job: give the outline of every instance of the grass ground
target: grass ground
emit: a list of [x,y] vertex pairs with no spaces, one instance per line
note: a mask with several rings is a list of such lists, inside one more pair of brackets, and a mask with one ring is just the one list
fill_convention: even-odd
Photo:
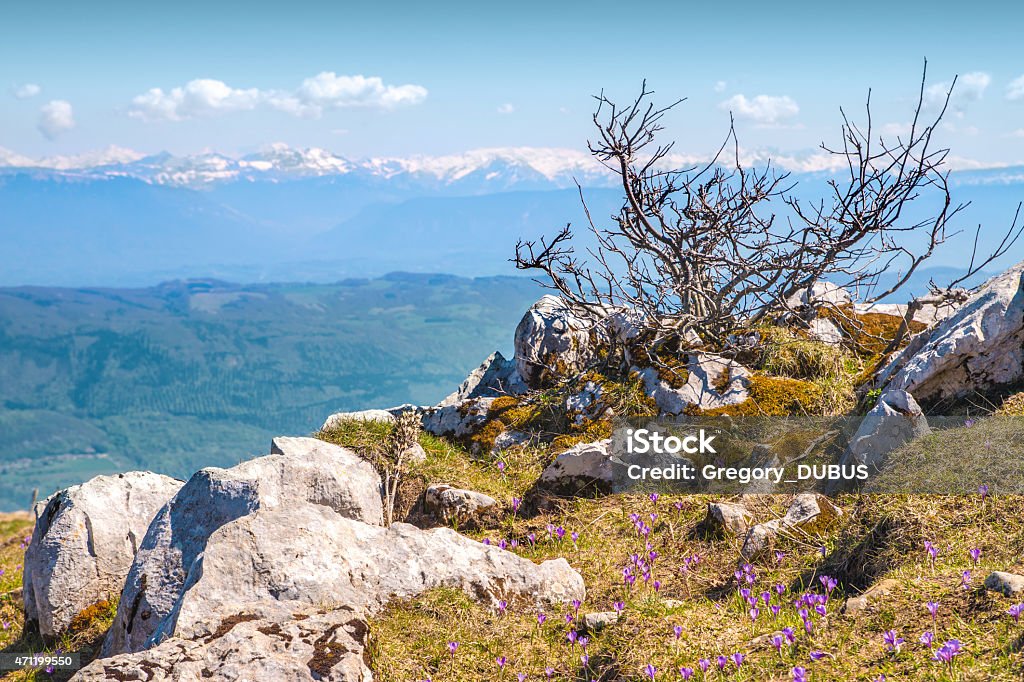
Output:
[[[505,516],[491,526],[462,530],[476,539],[506,546],[535,562],[562,556],[584,576],[588,595],[578,612],[568,605],[544,614],[512,607],[498,615],[453,591],[439,590],[391,606],[371,623],[370,658],[378,679],[385,682],[493,680],[544,680],[652,680],[679,680],[692,667],[695,679],[748,680],[792,680],[794,668],[803,667],[809,680],[1014,680],[1024,678],[1024,629],[1006,611],[1016,602],[980,589],[991,570],[1024,572],[1024,496],[847,494],[836,500],[845,512],[841,522],[818,535],[782,538],[772,553],[752,565],[753,585],[736,584],[740,537],[708,535],[703,523],[708,502],[722,499],[699,495],[651,498],[639,495],[557,501],[534,516],[512,512],[512,499],[523,497],[547,456],[539,449],[505,453],[503,471],[495,460],[471,458],[467,452],[442,440],[424,438],[428,461],[410,474],[416,489],[432,481],[479,489],[508,504]],[[370,447],[389,427],[351,425],[322,437],[348,446]],[[826,595],[821,576],[832,576],[838,581],[820,615],[809,605],[810,632],[794,603],[807,593]],[[895,587],[858,614],[843,612],[844,601],[887,579]],[[621,619],[597,633],[585,633],[578,623],[583,613],[614,610],[617,601],[622,609]],[[783,514],[789,498],[767,495],[743,500],[762,521]],[[755,599],[765,590],[772,595],[753,618],[738,588],[749,587]],[[962,647],[949,666],[932,656],[948,640],[957,640]],[[796,640],[777,651],[767,639],[789,626]],[[888,651],[883,637],[888,630],[904,640],[897,651]],[[570,631],[587,637],[586,647],[570,642]],[[939,549],[934,564],[924,546],[927,541]],[[623,580],[626,567],[637,579],[631,588]],[[939,604],[934,621],[925,605],[930,601]],[[926,631],[935,638],[931,647],[920,642]],[[708,674],[700,673],[701,658],[711,661]],[[718,656],[730,657],[720,673]],[[448,651],[449,642],[459,642],[453,657]],[[744,656],[739,667],[730,658],[738,653]],[[981,550],[977,562],[969,555],[972,549]]]

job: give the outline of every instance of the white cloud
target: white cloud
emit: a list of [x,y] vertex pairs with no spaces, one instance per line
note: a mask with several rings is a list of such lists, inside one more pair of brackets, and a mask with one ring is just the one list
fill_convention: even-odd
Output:
[[44,136],[51,140],[75,127],[75,123],[72,106],[69,102],[62,100],[53,100],[40,108],[37,128]]
[[788,96],[780,96],[758,95],[750,99],[741,94],[737,94],[719,104],[720,108],[730,110],[738,117],[749,119],[766,126],[773,126],[795,116],[799,113],[799,107],[795,101]]
[[[968,104],[982,99],[985,91],[991,83],[991,78],[989,74],[982,72],[971,72],[958,77],[949,102],[950,109],[958,116],[962,117],[966,111]],[[942,106],[951,87],[952,82],[941,82],[927,87],[924,94],[924,104],[926,108],[936,109]]]
[[1024,128],[1020,128],[1015,130],[1008,134],[1008,136],[1013,137],[1017,137],[1024,138]]
[[504,103],[497,107],[496,111],[500,114],[510,114],[515,111],[515,107],[510,103]]
[[12,88],[12,94],[18,99],[28,99],[36,96],[40,94],[42,90],[39,85],[32,83],[26,83]]
[[713,89],[714,92],[719,93],[723,92],[726,88],[728,84],[724,81],[720,80],[714,84]]
[[297,89],[289,91],[233,88],[222,81],[211,79],[197,79],[167,92],[160,88],[154,88],[134,98],[128,115],[146,121],[176,121],[260,108],[273,109],[301,117],[319,118],[325,111],[346,108],[364,107],[386,109],[418,103],[427,96],[427,90],[419,85],[387,85],[378,77],[336,75],[332,72],[323,72],[303,81]]
[[1024,99],[1024,74],[1009,83],[1006,90],[1006,99],[1013,101]]

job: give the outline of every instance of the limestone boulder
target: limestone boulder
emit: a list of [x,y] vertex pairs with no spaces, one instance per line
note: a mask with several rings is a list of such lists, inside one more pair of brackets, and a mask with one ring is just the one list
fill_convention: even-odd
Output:
[[514,339],[515,363],[518,374],[529,388],[543,388],[556,379],[582,370],[594,356],[606,331],[600,320],[591,320],[571,308],[561,297],[545,295],[527,311],[517,327]]
[[348,450],[312,438],[275,438],[271,449],[278,453],[248,461],[229,469],[209,468],[198,471],[157,513],[141,541],[126,577],[114,623],[104,644],[104,651],[110,653],[139,650],[151,633],[141,623],[153,625],[175,607],[175,601],[189,578],[189,573],[201,560],[207,538],[223,525],[259,510],[293,506],[300,503],[318,505],[336,514],[370,524],[380,524],[382,519],[381,481],[372,466]]
[[909,392],[919,401],[932,401],[961,398],[974,393],[1014,384],[1024,379],[1024,261],[986,283],[952,314],[936,324],[919,343],[908,346],[880,373],[879,382],[887,388]]
[[890,452],[907,443],[930,432],[927,420],[917,402],[911,394],[904,390],[890,388],[881,395],[875,407],[871,409],[861,422],[847,449],[840,460],[842,465],[867,465],[871,474],[875,473],[883,466]]
[[[170,638],[154,648],[95,660],[71,678],[77,682],[144,679],[154,682],[213,679],[218,680],[247,681],[268,680],[294,682],[320,680],[339,682],[372,682],[373,676],[365,662],[364,651],[368,626],[364,619],[348,607],[296,608],[258,604],[239,606],[240,612],[225,617],[216,613],[202,629],[210,634],[196,639]],[[145,678],[139,677],[140,671],[145,671]]]
[[98,602],[115,600],[119,594],[136,552],[155,514],[183,486],[181,481],[149,472],[130,472],[112,476],[100,476],[58,492],[36,506],[36,521],[29,546],[25,554],[22,592],[26,621],[37,626],[40,633],[47,638],[59,636],[78,613]]
[[[505,550],[481,544],[443,527],[426,531],[401,523],[385,528],[350,519],[323,505],[300,503],[258,509],[199,534],[171,526],[167,544],[188,560],[173,567],[153,561],[153,555],[141,550],[128,581],[140,589],[125,592],[116,619],[104,647],[104,656],[135,652],[175,640],[204,641],[217,636],[219,623],[259,605],[269,608],[280,605],[290,612],[325,604],[348,608],[361,617],[375,614],[392,598],[411,598],[428,589],[443,587],[458,589],[492,607],[505,600],[512,608],[560,605],[586,596],[582,579],[563,558],[536,564]],[[182,579],[165,579],[171,571]],[[198,512],[190,516],[198,522]]]
[[424,505],[426,512],[442,523],[449,524],[455,523],[459,524],[479,520],[483,517],[496,514],[500,511],[500,503],[490,496],[474,491],[456,488],[446,484],[437,484],[428,487],[424,494]]

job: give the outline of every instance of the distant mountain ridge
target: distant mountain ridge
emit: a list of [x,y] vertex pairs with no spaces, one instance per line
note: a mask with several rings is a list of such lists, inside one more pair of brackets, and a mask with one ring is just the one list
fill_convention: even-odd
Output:
[[[587,218],[575,183],[580,183],[594,222],[606,225],[621,206],[621,193],[613,175],[583,151],[528,148],[487,149],[446,156],[353,160],[319,149],[299,150],[277,144],[261,152],[239,158],[213,153],[180,157],[165,153],[148,156],[117,147],[93,154],[34,160],[0,149],[0,250],[5,257],[0,286],[26,284],[68,286],[144,286],[166,279],[212,276],[235,281],[333,281],[345,277],[375,277],[394,270],[447,272],[467,276],[514,273],[510,260],[518,239],[537,239],[571,223],[579,235],[587,236]],[[1024,193],[1024,167],[961,170],[950,175],[956,199],[975,203],[955,223],[966,234],[937,257],[935,265],[954,265],[970,247],[969,234],[979,222],[1000,237]],[[828,195],[823,162],[815,157],[793,160],[796,168],[812,169],[791,175],[808,199]],[[672,160],[684,166],[696,160],[680,157]]]

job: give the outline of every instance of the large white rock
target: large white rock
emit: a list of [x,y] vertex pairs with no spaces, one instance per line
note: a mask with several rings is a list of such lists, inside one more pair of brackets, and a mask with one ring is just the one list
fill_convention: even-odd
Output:
[[152,649],[95,660],[71,678],[77,682],[141,679],[138,671],[145,671],[145,679],[154,682],[212,679],[255,682],[264,680],[283,681],[331,680],[338,682],[372,682],[373,677],[363,658],[368,624],[349,608],[315,608],[287,609],[280,605],[253,604],[239,607],[243,610],[224,619],[215,613],[206,629],[211,632],[210,636],[199,639],[170,638]]
[[803,287],[787,298],[786,303],[788,307],[795,310],[801,308],[817,309],[828,306],[839,307],[852,304],[852,298],[850,293],[844,289],[832,283],[824,281],[817,281],[810,287]]
[[880,382],[889,388],[903,390],[913,394],[918,401],[930,401],[948,398],[960,398],[975,392],[1016,383],[1024,379],[1024,261],[1004,273],[990,280],[952,315],[941,321],[929,332],[922,342],[913,343],[895,358],[880,375]]
[[578,444],[559,454],[553,462],[545,468],[538,481],[537,487],[553,492],[565,495],[599,492],[604,493],[621,492],[628,479],[626,470],[627,466],[620,458],[613,454],[611,438],[600,441]]
[[686,368],[687,374],[686,381],[681,387],[675,388],[662,378],[657,369],[651,367],[640,370],[646,394],[653,399],[662,415],[679,415],[684,413],[688,407],[695,406],[706,410],[741,403],[747,399],[750,373],[745,367],[733,361],[701,353],[690,353]]
[[144,537],[125,580],[115,620],[104,646],[104,651],[119,652],[139,649],[148,636],[145,624],[153,625],[175,607],[175,602],[197,560],[201,559],[206,539],[220,527],[257,510],[287,507],[302,503],[320,505],[338,514],[371,524],[380,524],[382,518],[381,481],[372,466],[348,450],[310,438],[276,438],[272,448],[281,453],[250,460],[230,469],[209,468],[198,471],[156,515]]
[[[562,558],[538,564],[496,547],[483,545],[446,528],[424,531],[400,522],[386,529],[347,518],[326,507],[300,502],[292,505],[256,510],[200,535],[172,527],[168,546],[187,559],[171,569],[141,549],[128,582],[143,589],[125,592],[116,619],[104,647],[104,656],[149,648],[171,637],[195,641],[213,637],[217,622],[251,609],[253,604],[281,604],[295,610],[321,604],[345,607],[362,616],[375,614],[392,598],[409,598],[435,587],[455,588],[494,607],[502,599],[513,607],[534,607],[565,603],[585,596],[582,578]],[[200,522],[201,511],[195,509],[188,519]],[[166,580],[165,576],[173,570],[182,580]]]
[[582,370],[593,357],[600,337],[605,334],[604,326],[577,313],[561,297],[545,295],[527,311],[517,327],[514,340],[516,368],[520,377],[530,388],[542,388],[554,380]]
[[155,514],[183,486],[181,481],[149,472],[130,472],[113,476],[100,476],[58,492],[36,506],[36,522],[24,562],[23,593],[26,621],[37,623],[40,633],[46,637],[55,637],[62,633],[78,613],[97,602],[114,600],[119,594],[138,546]]

